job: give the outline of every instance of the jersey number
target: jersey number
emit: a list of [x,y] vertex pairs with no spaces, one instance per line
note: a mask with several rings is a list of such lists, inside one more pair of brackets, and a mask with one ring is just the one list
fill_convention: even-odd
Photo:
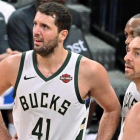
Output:
[[[36,124],[36,125],[32,131],[32,135],[36,135],[38,138],[38,140],[41,140],[42,134],[43,136],[42,132],[43,118],[39,118],[39,119]],[[47,126],[46,135],[46,139],[44,140],[48,140],[49,136],[50,124],[50,119],[46,119]]]

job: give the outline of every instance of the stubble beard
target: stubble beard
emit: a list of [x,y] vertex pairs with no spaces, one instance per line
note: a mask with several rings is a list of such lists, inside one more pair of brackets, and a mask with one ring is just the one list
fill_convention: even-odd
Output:
[[48,41],[48,43],[43,46],[38,46],[34,45],[34,49],[36,53],[37,53],[43,57],[47,57],[51,56],[54,52],[54,51],[58,46],[58,35],[52,40]]
[[125,73],[125,77],[130,80],[133,81],[137,79],[140,79],[140,72],[135,73],[137,72],[133,73],[135,74],[130,74],[126,72]]

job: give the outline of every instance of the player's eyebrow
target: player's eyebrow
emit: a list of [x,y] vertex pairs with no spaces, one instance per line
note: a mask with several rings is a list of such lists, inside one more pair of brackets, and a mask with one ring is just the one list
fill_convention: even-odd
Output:
[[135,50],[140,50],[140,46],[138,47],[132,48]]

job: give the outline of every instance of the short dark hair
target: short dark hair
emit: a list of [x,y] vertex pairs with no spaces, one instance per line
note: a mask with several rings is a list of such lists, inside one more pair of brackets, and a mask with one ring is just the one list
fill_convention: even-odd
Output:
[[38,5],[37,11],[38,11],[44,14],[49,15],[53,17],[54,15],[56,16],[55,19],[55,24],[58,28],[58,30],[59,34],[62,30],[68,30],[68,32],[71,26],[71,15],[67,7],[61,4],[54,2],[48,2],[43,4],[39,6]]

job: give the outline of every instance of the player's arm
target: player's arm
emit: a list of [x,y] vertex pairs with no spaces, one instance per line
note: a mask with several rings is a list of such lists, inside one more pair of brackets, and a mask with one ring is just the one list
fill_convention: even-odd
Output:
[[1,61],[9,56],[9,54],[5,53],[1,54],[0,55],[0,61]]
[[86,73],[89,74],[85,77],[88,77],[87,81],[89,81],[90,89],[89,93],[97,102],[103,109],[104,110],[103,115],[100,121],[98,133],[97,139],[100,140],[111,140],[118,125],[120,117],[120,111],[121,109],[120,104],[114,91],[110,83],[108,75],[104,67],[98,63],[94,61],[87,61],[87,68]]
[[18,140],[17,132],[12,139],[13,140]]
[[13,55],[8,57],[8,58],[5,59],[0,62],[0,80],[1,78],[0,83],[0,95],[2,95],[8,88],[12,86],[14,87],[15,85],[16,80],[18,73],[20,62],[21,57],[21,53],[19,54]]
[[[1,112],[0,111],[0,140],[11,140],[11,138],[9,133],[6,127],[2,117]],[[2,81],[5,81],[6,77],[5,78],[4,66],[3,68],[4,64],[3,63],[1,64],[0,62],[0,96],[6,89],[6,88],[10,87],[10,85],[8,81],[7,84],[9,85],[5,86],[4,85],[5,82]]]
[[137,103],[131,108],[126,117],[124,124],[124,132],[122,140],[129,140],[127,139],[132,140],[139,140],[140,138],[140,111],[139,113],[140,106],[140,102]]
[[0,113],[0,140],[11,140],[11,136],[10,136],[9,132],[8,132],[2,117],[1,112]]
[[[0,62],[0,95],[7,90],[10,86],[14,86],[16,80],[19,67],[20,64],[21,54],[16,54],[18,55],[14,55],[7,58]],[[11,138],[8,131],[7,130],[1,115],[1,111],[0,113],[0,140],[11,140]]]

